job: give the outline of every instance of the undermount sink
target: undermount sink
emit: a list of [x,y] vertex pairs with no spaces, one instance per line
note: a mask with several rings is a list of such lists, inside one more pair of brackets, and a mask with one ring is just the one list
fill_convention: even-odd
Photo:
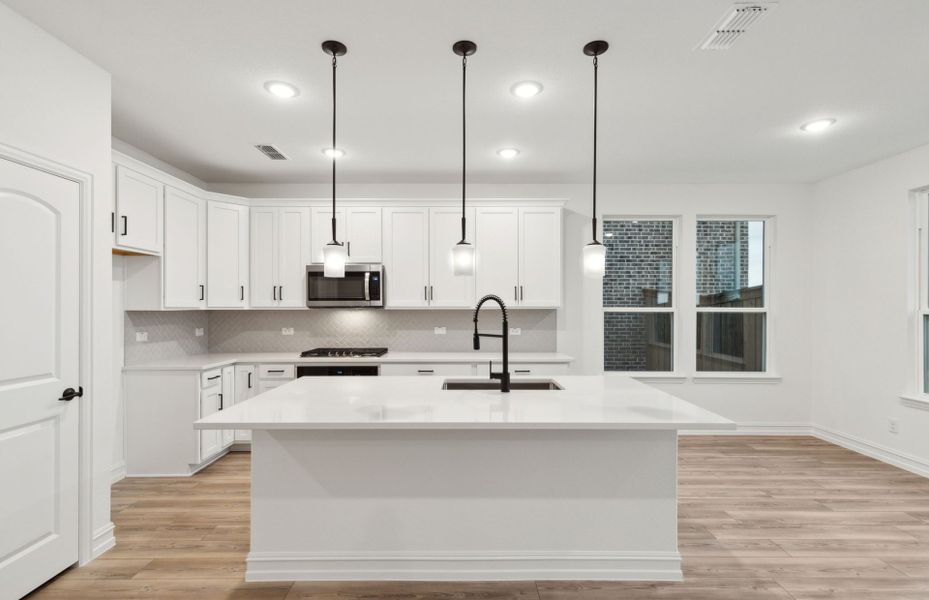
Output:
[[[500,390],[500,380],[484,380],[464,379],[460,380],[448,379],[443,382],[442,390]],[[510,383],[510,390],[564,390],[559,384],[553,380],[547,379],[537,379],[533,380],[512,380]]]

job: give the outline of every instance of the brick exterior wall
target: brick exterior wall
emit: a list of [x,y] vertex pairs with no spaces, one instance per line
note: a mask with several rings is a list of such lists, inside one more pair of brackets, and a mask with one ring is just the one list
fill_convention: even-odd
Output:
[[718,303],[717,299],[711,297],[723,294],[735,295],[742,287],[748,287],[749,259],[749,230],[747,221],[697,221],[697,290],[702,306],[711,306]]

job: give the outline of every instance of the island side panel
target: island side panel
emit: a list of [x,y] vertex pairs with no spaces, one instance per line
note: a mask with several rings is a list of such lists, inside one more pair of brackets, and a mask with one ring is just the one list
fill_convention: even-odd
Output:
[[680,580],[681,574],[677,540],[677,433],[673,430],[637,431],[599,430],[255,430],[253,441],[252,472],[252,537],[246,579],[251,580],[513,580],[525,579]]

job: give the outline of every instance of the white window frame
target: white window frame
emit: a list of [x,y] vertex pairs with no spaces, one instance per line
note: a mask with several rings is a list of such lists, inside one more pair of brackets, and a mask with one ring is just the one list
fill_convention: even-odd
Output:
[[[717,379],[758,379],[777,378],[774,329],[775,283],[774,268],[776,229],[776,218],[770,215],[701,215],[697,214],[693,223],[693,290],[692,305],[695,312],[692,327],[691,367],[694,379],[712,380]],[[764,222],[763,307],[698,307],[697,286],[697,258],[698,238],[697,228],[700,221],[760,221]],[[765,324],[764,371],[698,371],[696,362],[697,352],[697,321],[700,313],[728,313],[726,312],[765,314]]]
[[916,291],[916,336],[917,344],[916,355],[918,359],[916,365],[916,397],[929,403],[929,395],[926,391],[926,383],[925,362],[927,358],[925,346],[926,342],[924,322],[929,315],[929,192],[923,190],[917,193],[916,228],[916,257],[917,271],[915,279]]
[[[672,320],[672,371],[603,371],[612,375],[624,375],[640,379],[667,379],[683,377],[681,366],[681,336],[682,328],[680,315],[681,309],[680,290],[679,281],[681,268],[680,253],[680,235],[682,219],[680,215],[604,215],[601,219],[601,240],[603,235],[602,226],[608,221],[670,221],[672,225],[671,307],[610,307],[602,306],[602,290],[601,294],[601,306],[603,314],[610,313],[670,313]],[[605,363],[605,352],[602,359]]]

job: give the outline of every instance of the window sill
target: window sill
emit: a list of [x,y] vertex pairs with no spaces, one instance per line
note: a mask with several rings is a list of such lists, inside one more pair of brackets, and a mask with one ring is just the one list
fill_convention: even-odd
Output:
[[622,376],[629,377],[641,382],[650,383],[684,383],[688,377],[682,374],[671,372],[636,372],[606,371],[605,375]]
[[924,410],[929,410],[929,395],[909,394],[901,394],[900,397],[902,404],[909,407]]
[[769,384],[780,383],[782,379],[780,375],[769,373],[699,373],[693,375],[692,379],[694,383],[704,384],[709,383],[738,383]]

